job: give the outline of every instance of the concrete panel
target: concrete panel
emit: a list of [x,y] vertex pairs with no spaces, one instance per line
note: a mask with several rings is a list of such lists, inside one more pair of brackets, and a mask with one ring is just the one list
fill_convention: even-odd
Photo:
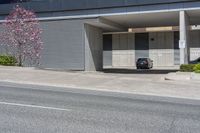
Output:
[[174,47],[174,33],[172,32],[166,32],[165,35],[165,49],[173,49]]
[[121,34],[120,37],[120,41],[119,50],[127,50],[128,48],[128,35],[126,34]]
[[[3,43],[0,39],[0,54],[4,54],[8,52],[7,51],[5,47],[1,45],[3,45]],[[3,31],[3,26],[0,22],[0,36]]]
[[135,45],[135,35],[133,34],[114,34],[113,37],[113,48],[112,55],[113,61],[112,63],[113,67],[134,67],[135,65],[135,49],[134,51]]
[[112,37],[112,46],[113,50],[119,50],[120,46],[120,35],[118,34],[114,34]]
[[109,67],[109,68],[112,67],[112,51],[103,51],[103,66],[104,68]]
[[128,50],[129,48],[128,53],[128,62],[129,66],[136,66],[135,51],[135,34],[128,34]]
[[157,50],[155,49],[151,49],[153,50],[149,50],[150,58],[155,62],[153,62],[155,67],[162,67],[160,66],[165,67],[170,66],[174,66],[174,50],[172,49],[161,49]]
[[190,31],[190,47],[192,48],[196,48],[200,47],[200,31],[196,30],[198,31]]
[[[83,21],[81,20],[63,20],[61,21],[44,21],[40,23],[43,30],[42,37],[42,39],[44,43],[44,48],[42,52],[42,57],[40,63],[41,63],[40,67],[43,68],[59,69],[66,70],[84,70],[84,48],[83,27]],[[1,47],[0,50],[1,53],[7,53],[5,47]],[[29,64],[24,64],[25,66],[29,66]]]
[[81,20],[64,20],[62,21],[49,21],[41,22],[41,25],[44,32],[42,37],[44,42],[44,49],[42,53],[41,66],[43,68],[63,69],[70,70],[84,70],[84,48],[83,21]]
[[126,53],[126,52],[125,50],[125,54],[121,54],[119,58],[120,67],[124,67],[128,66],[128,57]]
[[149,33],[149,45],[150,49],[149,50],[149,57],[154,61],[154,65],[155,67],[164,66],[174,66],[174,36],[173,32],[155,32],[153,33]]
[[194,60],[200,57],[200,31],[190,31],[190,60]]
[[135,34],[128,34],[128,49],[131,50],[135,50]]
[[85,25],[85,57],[85,70],[88,71],[93,71],[102,70],[103,68],[103,37],[102,30],[96,27],[86,24]]
[[190,48],[190,61],[195,60],[200,57],[200,48]]
[[112,66],[115,67],[120,67],[121,66],[120,61],[120,55],[119,54],[115,54],[113,51],[112,58]]

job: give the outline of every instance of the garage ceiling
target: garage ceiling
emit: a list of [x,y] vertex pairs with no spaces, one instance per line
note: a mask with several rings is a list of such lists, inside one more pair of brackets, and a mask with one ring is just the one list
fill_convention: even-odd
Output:
[[[118,24],[124,27],[129,28],[139,28],[150,27],[167,26],[178,26],[179,24],[179,12],[177,11],[173,11],[175,12],[169,11],[171,12],[152,13],[134,14],[113,15],[109,16],[104,16],[103,18]],[[199,25],[200,23],[200,10],[195,10],[193,11],[187,11],[188,16],[189,16],[191,26],[192,25]]]

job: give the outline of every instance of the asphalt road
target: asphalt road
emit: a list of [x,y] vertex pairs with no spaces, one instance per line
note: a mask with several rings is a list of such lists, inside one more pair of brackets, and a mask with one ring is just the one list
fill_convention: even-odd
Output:
[[49,87],[30,86],[9,84],[0,83],[0,132],[3,133],[200,133],[200,102],[198,101],[184,99],[166,98],[147,96],[142,96],[129,94],[125,94],[105,92],[87,91],[79,90]]

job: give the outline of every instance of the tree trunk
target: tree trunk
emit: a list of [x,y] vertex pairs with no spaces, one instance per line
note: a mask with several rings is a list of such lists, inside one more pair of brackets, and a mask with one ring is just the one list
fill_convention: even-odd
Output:
[[23,60],[22,55],[23,57],[22,52],[22,43],[19,42],[18,53],[19,51],[18,55],[19,53],[18,59],[19,63],[18,61],[18,66],[22,67],[23,65]]
[[22,60],[22,56],[20,52],[19,57],[19,64],[18,64],[21,68],[23,65],[22,61],[23,62]]

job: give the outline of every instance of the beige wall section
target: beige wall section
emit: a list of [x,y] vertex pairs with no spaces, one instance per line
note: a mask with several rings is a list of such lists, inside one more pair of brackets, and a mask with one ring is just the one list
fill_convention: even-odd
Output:
[[200,31],[191,31],[190,34],[190,60],[194,60],[198,58],[199,56],[200,58]]
[[112,58],[112,66],[115,67],[134,67],[135,65],[135,35],[133,34],[113,34],[112,37],[113,42],[112,47],[113,45]]
[[85,71],[93,71],[102,70],[103,68],[103,41],[102,30],[96,27],[86,24],[85,25]]
[[152,32],[154,33],[149,33],[149,57],[154,61],[154,65],[155,67],[174,66],[174,36],[173,32]]

